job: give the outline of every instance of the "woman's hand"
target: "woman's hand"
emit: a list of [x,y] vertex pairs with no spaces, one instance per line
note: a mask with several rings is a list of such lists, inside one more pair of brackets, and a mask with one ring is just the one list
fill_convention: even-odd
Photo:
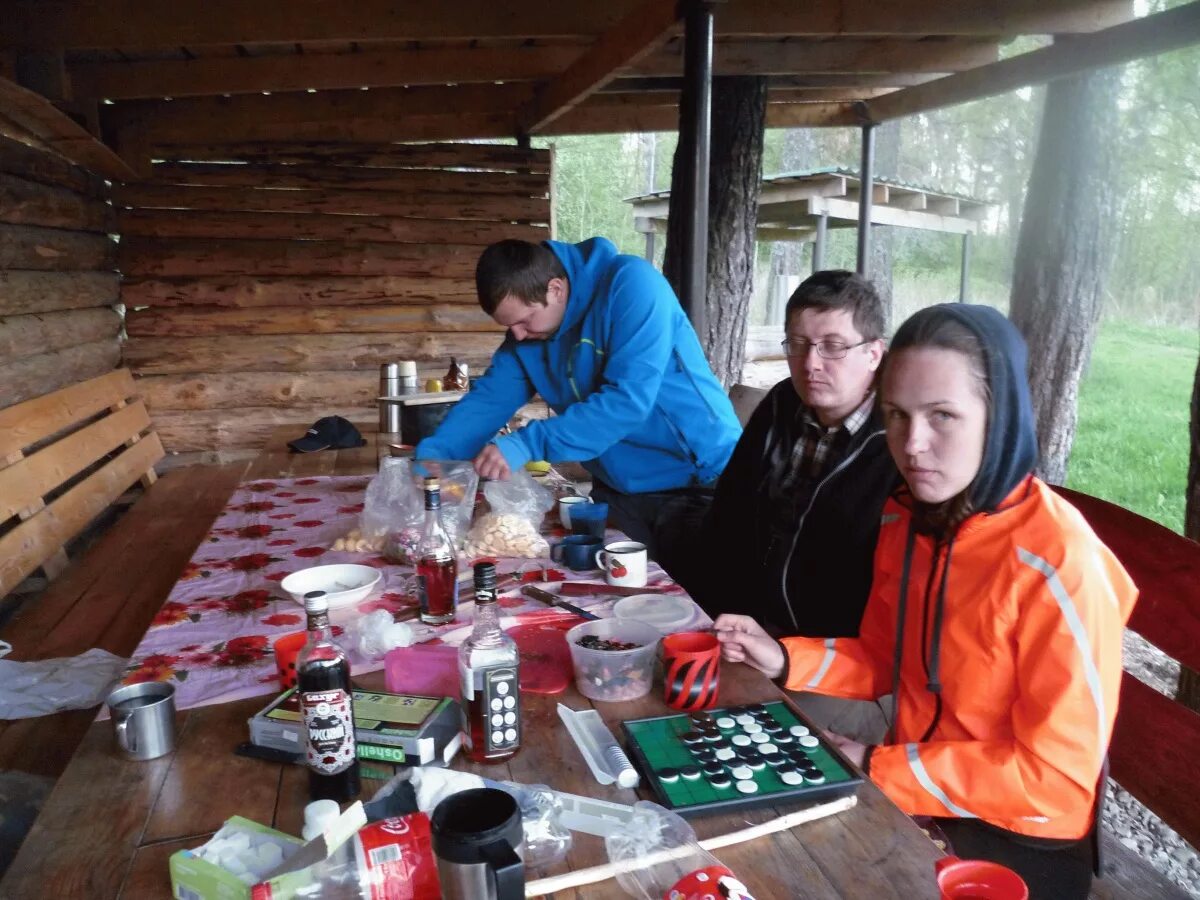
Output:
[[785,670],[786,659],[780,644],[765,631],[753,618],[741,615],[723,614],[717,618],[714,626],[717,637],[721,644],[723,658],[730,662],[744,662],[772,678],[778,678]]
[[833,744],[857,767],[861,769],[866,749],[866,745],[832,732],[827,732],[826,735]]

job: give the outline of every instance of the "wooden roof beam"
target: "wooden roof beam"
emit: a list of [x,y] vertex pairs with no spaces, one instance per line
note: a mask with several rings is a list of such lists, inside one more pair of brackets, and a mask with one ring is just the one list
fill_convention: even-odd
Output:
[[[388,88],[373,90],[193,98],[170,101],[134,101],[103,107],[106,129],[117,134],[136,132],[149,145],[221,141],[234,142],[280,139],[359,140],[341,134],[407,134],[405,119],[464,119],[464,128],[458,133],[443,134],[437,127],[438,138],[513,136],[515,124],[512,112],[530,95],[529,85],[517,83],[502,85],[472,85],[453,87]],[[485,116],[489,123],[485,134],[466,126],[466,120]],[[378,138],[393,141],[421,139],[417,136]],[[497,133],[496,120],[503,119],[509,124]]]
[[1037,50],[891,94],[862,104],[861,111],[867,121],[880,122],[999,94],[1029,85],[1038,84],[1100,67],[1114,65],[1200,43],[1200,0],[1090,34],[1077,36]]
[[541,80],[563,71],[585,51],[577,45],[511,48],[410,49],[351,53],[307,53],[298,55],[119,62],[74,62],[68,66],[76,95],[115,100],[271,92],[480,83]]
[[615,78],[620,71],[644,58],[681,31],[680,12],[675,0],[649,0],[640,4],[614,28],[607,32],[563,73],[548,83],[537,88],[533,97],[518,111],[517,120],[520,134],[539,133],[549,124]]
[[[836,73],[937,73],[956,72],[994,62],[999,58],[998,45],[994,40],[948,38],[910,40],[886,39],[742,41],[721,41],[713,44],[713,75],[774,75]],[[641,62],[630,67],[630,74],[642,76],[674,76],[682,73],[682,47],[677,41],[663,52],[651,55]]]
[[[607,3],[559,3],[548,6],[541,0],[458,0],[441,4],[420,0],[361,0],[341,7],[331,16],[328,0],[291,0],[286,5],[266,0],[176,0],[168,4],[123,0],[101,3],[72,0],[14,0],[5,6],[5,28],[0,31],[0,50],[23,48],[119,48],[128,53],[167,47],[318,41],[428,40],[506,37],[538,39],[591,38],[607,32],[639,5],[638,0],[611,0]],[[1130,0],[926,0],[920,3],[881,3],[876,0],[830,0],[816,4],[779,3],[775,0],[740,0],[721,10],[716,20],[717,35],[907,35],[952,34],[1008,37],[1028,33],[1078,33],[1104,28],[1130,17]]]
[[117,181],[134,176],[132,170],[115,152],[58,108],[48,99],[7,79],[0,78],[0,104],[9,120],[67,159],[92,172]]

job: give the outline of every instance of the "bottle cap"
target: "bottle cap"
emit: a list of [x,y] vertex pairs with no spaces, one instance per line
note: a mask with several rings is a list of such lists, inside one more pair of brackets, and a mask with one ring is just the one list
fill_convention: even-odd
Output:
[[416,377],[417,373],[417,366],[415,360],[402,360],[397,363],[399,376],[404,377]]
[[477,592],[482,591],[495,592],[497,582],[495,564],[490,561],[481,561],[474,564],[474,585]]
[[328,611],[328,599],[325,591],[308,591],[304,596],[304,602],[306,613],[322,613]]
[[435,490],[440,490],[440,482],[436,476],[427,476],[424,481],[424,487],[426,491]]

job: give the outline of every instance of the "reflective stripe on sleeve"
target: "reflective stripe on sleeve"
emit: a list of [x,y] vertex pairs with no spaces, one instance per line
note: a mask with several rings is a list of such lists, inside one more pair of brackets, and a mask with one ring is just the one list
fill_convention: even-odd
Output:
[[953,814],[962,818],[979,818],[977,815],[959,806],[953,802],[941,787],[934,782],[921,761],[916,743],[906,743],[905,748],[907,759],[914,776],[924,789],[937,799]]
[[831,666],[836,656],[836,651],[835,647],[836,639],[829,638],[824,640],[824,645],[826,649],[820,665],[817,671],[812,678],[805,685],[806,688],[813,688],[817,687]]
[[1089,637],[1080,618],[1074,602],[1062,583],[1055,568],[1044,559],[1023,548],[1017,547],[1018,559],[1044,576],[1049,591],[1056,602],[1071,634],[1081,657],[1085,679],[1092,696],[1097,716],[1096,736],[1098,757],[1103,757],[1105,753],[1104,741],[1106,716],[1104,699],[1100,678]]
[[898,514],[892,513],[885,513],[881,515],[880,525],[886,525],[896,521],[900,518]]

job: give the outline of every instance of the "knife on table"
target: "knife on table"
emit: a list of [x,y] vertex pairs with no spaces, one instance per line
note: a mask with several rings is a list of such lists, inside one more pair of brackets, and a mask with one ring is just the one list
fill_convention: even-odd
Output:
[[605,595],[630,596],[649,593],[653,594],[666,593],[669,588],[650,585],[639,587],[633,587],[584,582],[568,582],[561,583],[561,591],[563,595],[572,597]]
[[527,596],[549,605],[555,606],[570,612],[587,620],[598,620],[598,616],[564,600],[555,594],[530,585],[522,587],[522,593]]

